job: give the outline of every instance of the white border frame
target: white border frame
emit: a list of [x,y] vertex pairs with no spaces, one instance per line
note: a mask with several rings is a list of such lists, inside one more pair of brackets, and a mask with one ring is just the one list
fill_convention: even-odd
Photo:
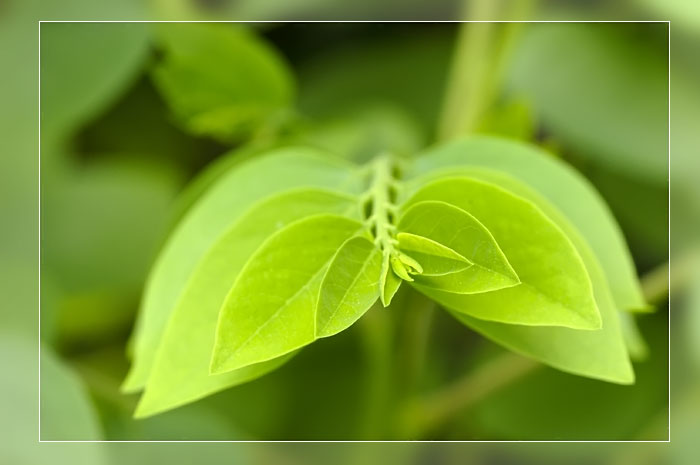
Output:
[[[38,409],[38,443],[225,443],[262,444],[313,443],[331,444],[354,443],[366,444],[387,443],[424,443],[428,444],[499,443],[671,443],[671,335],[670,288],[671,251],[671,137],[671,20],[613,20],[609,21],[581,20],[562,21],[557,20],[507,21],[496,21],[481,20],[470,21],[450,20],[435,21],[417,20],[390,20],[386,21],[364,20],[307,20],[303,21],[285,20],[275,20],[271,21],[259,20],[250,21],[210,20],[190,21],[182,20],[38,20],[38,124],[39,128],[38,157],[38,236],[39,300],[38,309],[38,343],[39,349],[38,364],[39,386]],[[41,27],[41,23],[241,23],[245,24],[264,23],[296,23],[300,24],[317,23],[666,23],[668,31],[667,40],[668,50],[667,59],[668,117],[667,140],[668,174],[668,262],[669,274],[668,278],[669,297],[668,340],[668,409],[667,422],[668,438],[664,440],[452,440],[337,440],[163,440],[41,440],[41,433]]]

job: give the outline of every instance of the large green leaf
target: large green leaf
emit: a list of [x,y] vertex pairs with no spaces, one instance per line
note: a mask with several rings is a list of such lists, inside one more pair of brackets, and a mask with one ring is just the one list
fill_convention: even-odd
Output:
[[175,113],[189,130],[196,134],[210,135],[226,141],[248,134],[268,124],[290,105],[294,94],[294,87],[291,75],[280,57],[250,31],[239,25],[223,24],[189,24],[160,24],[157,29],[159,42],[165,53],[163,60],[155,65],[153,75],[156,83]]
[[566,218],[544,198],[526,185],[509,176],[482,170],[477,170],[471,173],[476,176],[487,174],[486,178],[494,182],[497,178],[500,185],[504,185],[511,191],[533,202],[547,212],[548,216],[564,231],[582,258],[591,281],[603,328],[596,331],[584,331],[555,327],[539,327],[503,324],[470,317],[467,314],[452,312],[459,320],[493,340],[515,351],[532,357],[561,370],[580,375],[626,384],[635,381],[618,315],[604,273],[586,240]]
[[[525,184],[510,176],[497,171],[481,168],[471,168],[462,170],[463,174],[496,184],[516,194],[533,202],[542,210],[570,237],[578,237],[580,233],[566,218],[560,211],[541,195]],[[646,357],[647,348],[642,336],[639,332],[634,318],[627,312],[619,310],[619,315],[621,330],[630,354],[635,359],[640,360]],[[607,285],[609,290],[609,282]]]
[[363,315],[376,301],[379,296],[379,284],[382,262],[382,253],[371,241],[364,237],[353,237],[343,244],[332,261],[324,278],[321,286],[316,317],[316,337],[325,337],[333,335],[347,328]]
[[421,287],[422,292],[449,308],[480,318],[504,322],[531,325],[554,325],[582,329],[596,329],[600,327],[600,318],[587,273],[579,254],[564,233],[532,203],[494,185],[469,178],[447,178],[427,184],[420,189],[407,201],[406,206],[429,200],[440,201],[450,203],[472,214],[490,231],[519,277],[521,284],[494,292],[475,294],[457,294]]
[[151,369],[157,348],[167,321],[196,266],[220,236],[254,203],[268,196],[297,187],[307,187],[332,188],[338,191],[354,193],[362,189],[355,166],[334,160],[323,152],[301,148],[285,148],[235,166],[227,173],[219,177],[197,201],[171,235],[160,254],[148,280],[142,307],[137,323],[134,344],[134,361],[124,386],[127,391],[139,390],[144,386]]
[[[435,275],[422,273],[415,276],[415,284],[419,289],[430,288],[462,294],[485,292],[513,286],[519,284],[518,277],[489,231],[478,220],[468,213],[453,205],[438,201],[427,201],[415,203],[409,202],[410,207],[402,214],[398,227],[399,231],[406,232],[430,239],[452,250],[469,261],[472,265],[458,272]],[[421,263],[423,267],[435,265],[432,259],[425,264]]]
[[145,391],[136,413],[140,417],[151,415],[189,402],[226,388],[249,380],[277,367],[289,357],[277,359],[220,375],[209,375],[209,369],[219,311],[236,278],[247,261],[264,240],[288,224],[306,216],[323,213],[358,215],[359,211],[355,198],[317,189],[299,189],[278,194],[259,202],[216,242],[195,269],[178,301],[162,337]]
[[437,147],[416,160],[409,175],[416,178],[409,183],[415,190],[428,179],[439,177],[449,172],[455,173],[467,168],[480,167],[493,169],[512,176],[528,184],[564,214],[583,235],[595,253],[606,274],[617,306],[622,309],[636,310],[648,308],[644,300],[631,256],[619,227],[601,196],[586,179],[569,166],[543,151],[532,146],[517,142],[489,137],[475,137],[460,140]]
[[337,251],[346,240],[360,232],[365,227],[358,221],[335,215],[317,215],[291,224],[268,239],[245,265],[224,303],[220,313],[211,367],[212,374],[222,373],[252,364],[276,358],[315,341],[316,313],[320,288],[325,274]]
[[95,116],[112,101],[131,83],[145,60],[148,49],[148,30],[145,24],[127,23],[59,23],[41,23],[41,100],[42,136],[54,137],[75,129]]

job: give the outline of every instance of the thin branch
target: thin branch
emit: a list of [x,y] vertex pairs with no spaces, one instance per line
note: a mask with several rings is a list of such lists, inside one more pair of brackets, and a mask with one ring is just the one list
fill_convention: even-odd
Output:
[[533,360],[508,352],[491,360],[452,384],[433,394],[414,402],[405,410],[403,420],[406,436],[412,438],[419,438],[439,427],[457,414],[474,405],[492,393],[520,379],[541,365]]
[[[504,72],[504,67],[513,45],[515,36],[522,26],[518,23],[463,23],[459,30],[445,92],[441,115],[437,130],[438,140],[445,140],[475,132],[489,108],[498,97]],[[463,17],[470,20],[490,20],[496,18],[522,19],[528,15],[533,6],[533,1],[513,2],[506,0],[471,1],[465,5]]]

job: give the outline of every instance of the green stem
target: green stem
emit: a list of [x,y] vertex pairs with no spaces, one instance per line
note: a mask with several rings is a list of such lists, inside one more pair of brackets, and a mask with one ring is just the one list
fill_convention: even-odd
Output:
[[[520,23],[469,22],[461,25],[459,31],[445,93],[441,117],[438,127],[437,134],[439,140],[446,140],[477,131],[485,114],[498,96],[504,72],[504,67],[513,45],[515,36],[521,27]],[[471,20],[491,20],[498,18],[520,19],[527,16],[532,7],[532,1],[514,2],[506,0],[478,0],[466,3],[464,18]]]
[[394,203],[394,196],[397,186],[392,172],[394,167],[391,155],[385,154],[376,158],[372,163],[373,179],[364,201],[371,203],[371,214],[368,219],[368,223],[376,244],[383,252],[385,256],[394,255],[396,242],[394,221],[396,213],[396,207]]

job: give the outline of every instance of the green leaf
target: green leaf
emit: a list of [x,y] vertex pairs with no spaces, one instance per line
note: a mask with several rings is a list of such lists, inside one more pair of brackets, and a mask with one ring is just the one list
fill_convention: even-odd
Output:
[[135,78],[147,56],[148,48],[148,30],[145,24],[131,23],[94,23],[59,22],[41,24],[41,110],[42,135],[54,137],[62,135],[89,121],[112,102]]
[[220,314],[210,372],[217,374],[278,357],[313,342],[315,338],[316,314],[319,293],[323,278],[337,251],[345,241],[362,230],[362,223],[344,217],[331,215],[320,215],[307,218],[291,224],[269,238],[250,259],[241,272],[225,301]]
[[382,261],[381,251],[369,240],[363,237],[353,237],[343,244],[333,259],[322,282],[316,316],[316,337],[325,337],[333,335],[349,327],[358,319],[375,303],[379,296],[379,283]]
[[155,65],[152,75],[158,87],[175,113],[189,130],[198,135],[209,135],[224,141],[234,140],[247,135],[265,125],[274,124],[273,119],[290,106],[294,92],[293,78],[280,56],[247,29],[238,25],[202,23],[174,24],[158,24],[158,37],[165,54],[163,60]]
[[352,197],[317,189],[297,189],[272,196],[260,201],[238,220],[215,244],[205,255],[194,271],[179,299],[162,337],[144,393],[135,416],[145,417],[198,399],[210,394],[252,379],[276,368],[290,358],[283,357],[219,375],[210,375],[209,368],[219,312],[228,293],[245,263],[268,237],[288,224],[310,215],[327,213],[360,215],[356,200]]
[[175,307],[188,281],[198,264],[220,236],[236,222],[238,218],[256,202],[269,196],[297,187],[331,188],[339,192],[356,193],[362,189],[355,167],[348,163],[337,161],[326,153],[304,148],[287,148],[274,151],[236,166],[218,178],[205,193],[198,199],[173,232],[161,252],[152,270],[146,286],[144,299],[137,323],[134,339],[134,360],[123,389],[129,392],[139,390],[145,385],[168,318]]
[[[456,175],[459,171],[470,176],[474,168],[486,168],[496,170],[494,181],[497,185],[502,174],[510,175],[526,183],[547,199],[547,205],[554,205],[581,232],[597,256],[609,282],[614,299],[619,308],[631,310],[647,309],[636,273],[635,267],[621,231],[614,218],[601,196],[587,180],[572,168],[551,155],[531,145],[489,137],[472,137],[442,145],[417,159],[408,175],[416,178],[409,183],[414,191],[427,181],[451,173]],[[539,207],[550,217],[550,209],[538,203]],[[532,199],[520,192],[515,192],[521,196]]]
[[513,286],[519,284],[518,277],[489,231],[475,218],[463,210],[448,203],[436,201],[414,202],[409,201],[410,207],[405,210],[399,222],[398,230],[428,238],[452,250],[469,261],[472,265],[459,272],[434,276],[419,275],[414,279],[418,288],[432,288],[462,294],[485,292]]
[[398,245],[399,249],[407,252],[423,266],[422,276],[438,276],[446,274],[459,272],[473,265],[470,261],[455,251],[439,243],[425,237],[400,231],[397,235]]
[[491,233],[519,277],[521,284],[494,292],[475,294],[457,294],[421,287],[421,291],[438,302],[452,309],[480,318],[496,321],[529,325],[554,325],[580,329],[600,329],[600,317],[593,295],[590,280],[579,254],[564,233],[532,203],[494,185],[468,178],[448,178],[425,185],[406,202],[406,207],[422,201],[432,200],[450,203],[468,212],[480,221]]

